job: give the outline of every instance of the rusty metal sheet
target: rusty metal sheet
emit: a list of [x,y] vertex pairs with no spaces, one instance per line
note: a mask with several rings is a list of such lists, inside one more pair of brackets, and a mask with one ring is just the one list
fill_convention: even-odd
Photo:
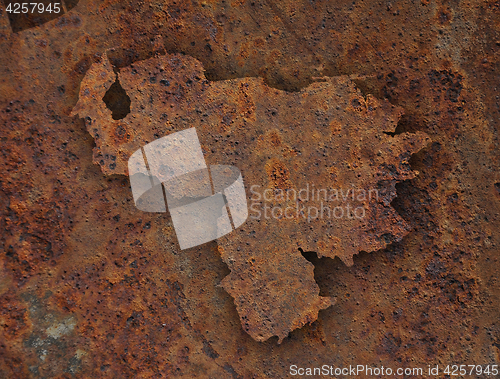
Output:
[[[221,284],[234,298],[244,328],[255,340],[264,341],[275,335],[282,341],[290,331],[316,320],[318,311],[331,305],[331,299],[317,296],[319,289],[314,279],[313,267],[299,251],[316,251],[318,256],[339,257],[349,266],[353,264],[353,256],[361,251],[372,252],[384,247],[392,240],[400,241],[410,228],[390,205],[395,196],[396,182],[415,177],[408,164],[409,157],[431,141],[422,133],[403,133],[392,137],[403,110],[369,96],[365,99],[348,77],[326,78],[293,94],[269,88],[258,78],[212,82],[206,80],[201,63],[188,57],[166,55],[135,63],[115,74],[106,54],[101,63],[93,64],[82,81],[79,100],[72,113],[85,119],[88,131],[95,138],[94,161],[107,174],[127,174],[126,163],[134,151],[161,136],[194,127],[199,130],[201,145],[209,162],[236,165],[245,178],[251,213],[249,221],[235,232],[219,239],[219,250],[231,273]],[[122,97],[130,99],[130,112],[116,121],[106,99],[114,84],[121,87]]]
[[[0,151],[3,170],[0,176],[1,234],[0,243],[0,378],[72,377],[134,377],[281,378],[289,375],[289,366],[309,367],[322,364],[403,367],[455,364],[498,364],[500,349],[498,258],[500,206],[498,164],[499,13],[498,1],[421,1],[375,2],[329,1],[145,2],[87,1],[65,2],[67,13],[30,29],[14,30],[3,2],[0,6]],[[172,224],[166,214],[144,214],[134,207],[128,180],[122,173],[125,155],[103,156],[94,164],[92,154],[106,148],[81,119],[70,115],[78,101],[82,83],[93,63],[103,63],[104,51],[119,76],[157,56],[175,56],[190,64],[177,79],[191,79],[192,91],[162,90],[161,96],[196,98],[212,87],[248,83],[250,90],[268,91],[253,102],[276,107],[284,98],[297,99],[298,94],[338,87],[345,80],[346,96],[357,96],[361,105],[371,95],[381,103],[394,105],[396,128],[381,137],[394,142],[407,133],[425,132],[433,141],[408,160],[411,169],[420,173],[395,185],[395,195],[387,208],[395,209],[403,239],[385,241],[379,250],[354,254],[352,267],[328,256],[317,257],[313,232],[293,246],[300,269],[307,274],[313,298],[336,298],[336,303],[318,313],[317,320],[294,330],[277,345],[277,336],[258,343],[258,329],[244,330],[233,298],[219,284],[241,270],[228,264],[237,244],[250,236],[231,234],[232,241],[214,242],[179,253]],[[262,156],[260,178],[263,186],[274,182],[302,186],[291,168],[295,134],[278,130],[263,136],[259,147],[288,169],[288,174]],[[233,108],[213,103],[213,118],[234,134],[233,123],[241,123],[250,106],[242,92],[231,92]],[[131,96],[121,80],[104,100],[118,125],[137,103],[122,96],[120,86]],[[164,118],[133,129],[105,130],[115,146],[125,146],[158,123],[169,124]],[[238,166],[247,164],[219,148],[204,153]],[[263,336],[283,335],[298,324],[264,330]],[[180,76],[185,72],[200,72],[204,66],[206,81]],[[244,143],[220,133],[219,145]],[[316,116],[305,105],[295,117]],[[256,249],[255,258],[266,259],[265,250]],[[362,100],[350,86],[352,82],[363,92]],[[284,116],[269,110],[265,120]],[[218,100],[230,97],[219,92]],[[254,319],[251,326],[264,324]]]

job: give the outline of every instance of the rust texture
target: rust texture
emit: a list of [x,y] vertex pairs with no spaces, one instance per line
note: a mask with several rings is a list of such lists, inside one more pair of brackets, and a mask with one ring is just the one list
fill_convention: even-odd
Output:
[[[289,366],[368,364],[401,367],[454,364],[497,364],[500,352],[498,257],[500,200],[498,165],[500,6],[496,1],[309,2],[233,1],[173,2],[81,1],[64,15],[29,29],[15,30],[3,6],[0,15],[0,150],[4,169],[0,175],[2,226],[0,258],[0,378],[92,377],[287,378]],[[302,188],[307,182],[322,186],[335,178],[340,183],[370,187],[379,183],[375,175],[384,176],[382,201],[370,203],[372,227],[341,223],[330,240],[324,224],[297,220],[259,224],[252,220],[222,240],[179,252],[168,215],[140,213],[134,206],[125,169],[128,155],[144,143],[189,126],[196,126],[209,164],[235,164],[242,172],[246,183],[273,189]],[[348,177],[357,170],[337,170],[343,164],[354,164],[359,156],[359,177]],[[267,274],[276,277],[275,286],[265,289],[258,281]],[[92,98],[84,105],[86,85]]]
[[[221,284],[234,298],[244,327],[256,340],[263,341],[276,334],[281,342],[290,331],[316,320],[318,311],[330,305],[331,299],[317,296],[319,289],[314,281],[313,267],[299,251],[316,251],[318,256],[339,257],[349,266],[353,264],[353,255],[361,251],[370,252],[386,247],[391,239],[400,241],[410,228],[389,204],[395,197],[395,183],[415,177],[408,164],[409,156],[430,142],[423,133],[403,133],[392,137],[403,110],[369,96],[365,99],[348,78],[340,77],[313,84],[298,92],[288,93],[268,87],[259,79],[252,78],[211,82],[206,80],[200,63],[193,59],[175,55],[166,55],[136,63],[115,74],[107,57],[89,69],[81,84],[79,100],[72,113],[86,119],[87,129],[96,141],[94,160],[106,174],[127,174],[126,162],[135,150],[161,136],[193,126],[199,130],[202,147],[209,162],[235,165],[239,167],[245,179],[250,207],[255,209],[246,225],[233,234],[218,241],[221,256],[232,272]],[[117,121],[105,100],[115,82],[120,84],[124,96],[129,96],[131,104],[130,113]],[[359,217],[354,216],[354,209],[358,209]],[[175,235],[164,236],[175,241]],[[334,190],[343,192],[336,197]],[[318,193],[319,188],[328,192]]]

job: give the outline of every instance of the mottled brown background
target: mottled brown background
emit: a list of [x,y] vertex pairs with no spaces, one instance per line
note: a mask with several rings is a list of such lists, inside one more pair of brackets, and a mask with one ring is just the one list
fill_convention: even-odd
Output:
[[[67,14],[41,25],[14,33],[4,6],[0,13],[0,150],[3,164],[0,176],[1,245],[0,256],[0,378],[131,377],[286,378],[290,363],[302,366],[363,364],[402,367],[455,364],[498,364],[500,351],[499,289],[498,275],[500,186],[498,134],[499,99],[500,1],[320,1],[146,2],[81,0],[74,8],[67,6]],[[93,141],[80,118],[68,116],[78,99],[79,85],[88,68],[106,49],[117,48],[108,55],[117,68],[154,55],[156,35],[162,36],[167,52],[190,55],[203,62],[210,80],[260,75],[272,87],[296,92],[320,76],[359,75],[358,88],[405,108],[397,132],[424,131],[434,142],[411,159],[412,166],[421,175],[400,185],[393,206],[414,229],[406,238],[382,251],[356,256],[352,268],[339,261],[305,254],[315,265],[315,277],[323,296],[337,296],[337,304],[319,313],[317,322],[291,333],[279,346],[276,337],[259,344],[243,331],[231,297],[217,285],[228,273],[214,242],[180,254],[164,236],[172,231],[164,215],[136,212],[126,176],[105,176],[92,161]]]

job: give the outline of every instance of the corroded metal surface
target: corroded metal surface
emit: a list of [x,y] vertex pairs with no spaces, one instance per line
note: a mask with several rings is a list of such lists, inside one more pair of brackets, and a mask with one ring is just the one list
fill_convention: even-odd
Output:
[[[79,101],[72,112],[85,119],[89,133],[95,138],[94,161],[107,174],[128,174],[126,163],[134,151],[156,138],[194,126],[199,130],[202,147],[209,162],[235,165],[240,168],[245,179],[250,206],[256,211],[245,225],[230,235],[219,239],[221,256],[232,272],[221,284],[233,296],[244,328],[255,340],[264,341],[276,334],[281,342],[290,331],[316,320],[318,311],[331,305],[331,299],[317,296],[319,290],[313,276],[313,266],[301,255],[300,250],[315,251],[319,256],[340,257],[347,265],[352,265],[354,255],[361,251],[370,252],[386,247],[390,239],[400,241],[410,227],[389,205],[395,196],[395,186],[398,181],[415,177],[408,164],[409,156],[430,142],[423,133],[387,135],[394,132],[402,110],[368,96],[366,100],[347,77],[340,77],[311,85],[297,93],[287,93],[267,87],[260,79],[248,79],[207,82],[199,61],[176,55],[166,55],[136,63],[121,70],[116,79],[132,102],[130,113],[115,121],[104,99],[115,81],[115,74],[107,57],[92,66],[82,81]],[[175,235],[164,236],[175,241]]]
[[[368,364],[401,367],[435,364],[482,364],[499,362],[498,259],[500,200],[498,166],[499,11],[498,2],[294,2],[252,2],[150,3],[81,1],[66,14],[40,26],[14,33],[4,9],[0,17],[0,101],[2,172],[1,177],[2,231],[0,259],[0,378],[41,377],[287,377],[288,366]],[[376,252],[358,254],[349,268],[342,261],[305,252],[304,256],[315,265],[314,276],[321,297],[336,297],[336,304],[319,312],[317,321],[294,331],[278,345],[275,337],[258,343],[243,330],[232,297],[218,284],[231,273],[220,257],[226,253],[215,242],[179,253],[168,216],[139,213],[133,205],[128,180],[124,175],[105,176],[92,159],[92,149],[102,147],[87,131],[83,120],[69,114],[78,102],[80,84],[93,62],[101,62],[106,50],[112,65],[121,69],[164,52],[156,36],[160,35],[167,53],[183,53],[203,63],[208,81],[259,76],[274,89],[298,91],[322,76],[359,75],[353,79],[364,95],[385,98],[405,111],[394,133],[424,131],[433,141],[409,161],[418,176],[396,185],[397,196],[390,204],[412,229],[406,237]],[[116,130],[115,142],[137,137],[135,130]],[[108,168],[114,161],[103,156]],[[221,114],[232,114],[221,107]]]

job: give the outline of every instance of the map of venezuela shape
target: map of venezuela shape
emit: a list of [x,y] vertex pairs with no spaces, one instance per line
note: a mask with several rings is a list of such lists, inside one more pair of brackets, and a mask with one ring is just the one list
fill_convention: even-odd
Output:
[[[143,146],[161,137],[190,128],[196,128],[207,164],[235,165],[241,172],[250,209],[248,220],[234,231],[217,240],[219,253],[231,272],[220,284],[233,298],[243,329],[259,342],[277,335],[279,344],[291,331],[316,320],[319,310],[327,308],[335,301],[331,298],[319,296],[319,288],[314,279],[314,266],[302,256],[301,251],[315,251],[319,257],[339,258],[347,265],[353,265],[353,256],[361,251],[373,252],[403,238],[411,228],[390,205],[396,194],[395,183],[416,177],[407,161],[431,141],[423,132],[394,134],[402,109],[368,95],[366,99],[347,76],[333,77],[312,84],[298,92],[286,92],[269,87],[259,78],[244,78],[212,82],[206,79],[201,62],[188,56],[167,54],[135,63],[116,72],[105,55],[89,69],[81,84],[79,99],[72,113],[85,119],[87,129],[95,141],[94,160],[106,175],[128,175],[127,162],[131,155]],[[117,80],[130,99],[130,112],[120,119],[114,119],[103,98]],[[364,210],[361,218],[346,214],[341,217],[309,212],[341,204]],[[333,200],[319,195],[327,192],[331,197],[332,189],[339,190],[342,195]],[[268,217],[262,212],[264,207],[283,210]],[[363,193],[376,193],[376,196],[362,196]]]

